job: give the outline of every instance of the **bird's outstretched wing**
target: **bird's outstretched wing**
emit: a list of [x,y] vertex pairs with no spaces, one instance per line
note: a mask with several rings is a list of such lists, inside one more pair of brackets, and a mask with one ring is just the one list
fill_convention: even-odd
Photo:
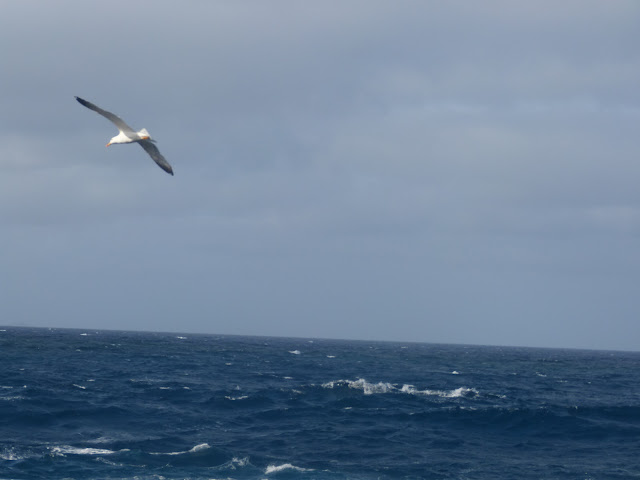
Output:
[[171,166],[160,152],[158,148],[151,141],[147,140],[140,140],[138,142],[143,149],[147,152],[160,168],[171,175],[173,175],[173,171]]
[[102,109],[95,105],[81,98],[76,96],[76,100],[82,105],[90,109],[103,116],[115,124],[117,128],[121,131],[125,133],[135,133],[135,131],[121,119],[119,117],[112,113]]

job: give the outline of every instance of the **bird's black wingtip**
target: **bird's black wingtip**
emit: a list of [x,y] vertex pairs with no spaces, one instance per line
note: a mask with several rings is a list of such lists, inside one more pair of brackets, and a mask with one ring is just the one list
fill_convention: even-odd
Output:
[[84,106],[87,106],[87,101],[77,96],[74,96],[74,97],[78,102]]

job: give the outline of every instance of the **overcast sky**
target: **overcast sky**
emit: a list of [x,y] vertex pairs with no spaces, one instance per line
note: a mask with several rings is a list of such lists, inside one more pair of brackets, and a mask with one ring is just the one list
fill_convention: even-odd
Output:
[[[640,350],[640,2],[594,0],[519,2],[506,1],[344,0],[39,2],[3,2],[0,12],[0,324],[11,325],[486,344]],[[167,176],[137,145],[104,146],[118,131],[105,119],[76,103],[75,94],[119,115],[136,128],[147,127],[176,174]]]

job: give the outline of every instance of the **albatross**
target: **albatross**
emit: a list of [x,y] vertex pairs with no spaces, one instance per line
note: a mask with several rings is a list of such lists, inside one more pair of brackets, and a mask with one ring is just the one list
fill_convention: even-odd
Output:
[[144,128],[137,132],[116,115],[100,108],[92,103],[76,96],[76,100],[82,105],[92,110],[110,120],[119,129],[119,134],[112,138],[106,146],[108,147],[113,144],[137,143],[144,149],[161,169],[173,176],[173,171],[171,166],[159,151],[155,144],[155,140],[151,139],[150,135],[146,129]]

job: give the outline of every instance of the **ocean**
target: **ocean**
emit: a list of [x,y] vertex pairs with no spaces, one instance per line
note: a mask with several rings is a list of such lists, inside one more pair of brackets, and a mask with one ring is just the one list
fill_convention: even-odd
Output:
[[0,479],[470,479],[550,479],[595,480],[640,478],[640,353],[359,341],[2,327],[0,333]]

